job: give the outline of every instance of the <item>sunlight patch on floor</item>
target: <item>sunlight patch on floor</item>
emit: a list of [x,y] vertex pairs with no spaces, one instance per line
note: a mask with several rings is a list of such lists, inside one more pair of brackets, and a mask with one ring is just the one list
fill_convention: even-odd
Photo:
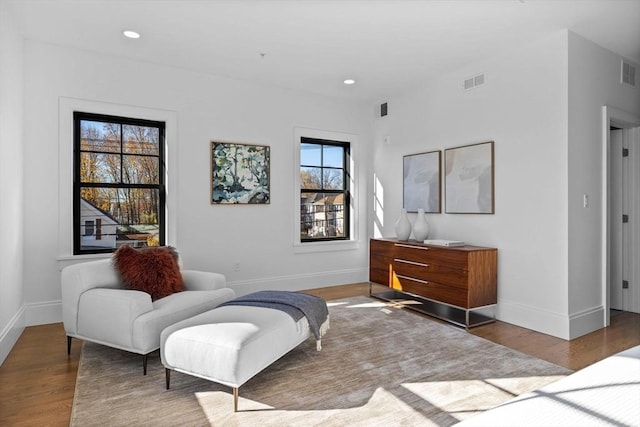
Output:
[[[273,425],[273,420],[279,420],[279,425],[306,425],[305,421],[313,420],[319,423],[333,426],[342,425],[351,422],[366,422],[366,425],[391,425],[398,420],[390,416],[389,408],[396,408],[391,412],[404,414],[404,420],[411,420],[410,425],[418,425],[426,427],[435,427],[439,426],[432,421],[390,392],[381,387],[375,390],[368,401],[363,406],[329,409],[305,410],[288,409],[279,409],[257,401],[245,398],[240,394],[237,413],[233,413],[233,397],[231,392],[218,391],[194,393],[201,408],[208,421],[213,425],[223,420],[244,425],[253,425],[252,422],[265,422],[270,421],[269,425]],[[263,418],[268,414],[268,418]]]
[[388,305],[381,301],[373,301],[371,302],[356,304],[349,305],[348,308],[382,308],[387,306]]
[[419,383],[407,383],[402,386],[431,404],[459,420],[463,420],[499,405],[519,395],[540,387],[540,378],[548,379],[548,383],[558,380],[564,376],[546,376],[544,377],[520,377],[469,380],[449,381],[438,381]]
[[328,307],[333,307],[337,306],[346,305],[349,303],[347,302],[334,302],[328,301],[327,304]]

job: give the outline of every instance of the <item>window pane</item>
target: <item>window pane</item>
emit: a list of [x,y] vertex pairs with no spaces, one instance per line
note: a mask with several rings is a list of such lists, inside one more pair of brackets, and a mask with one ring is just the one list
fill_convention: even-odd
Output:
[[[117,208],[117,191],[112,189],[102,188],[94,188],[82,187],[81,192],[80,215],[80,224],[84,225],[81,229],[81,250],[88,250],[112,249],[116,248],[117,220],[112,216],[113,210]],[[93,225],[100,223],[99,229]]]
[[323,169],[323,189],[328,190],[344,190],[343,173],[342,169]]
[[331,167],[342,168],[344,164],[343,159],[344,148],[337,146],[323,145],[323,167]]
[[81,182],[86,183],[115,183],[120,181],[120,156],[118,155],[97,153],[81,153],[80,176]]
[[158,157],[134,156],[123,156],[123,182],[129,184],[156,184],[159,182],[158,177]]
[[110,123],[94,121],[81,120],[80,126],[81,138],[81,150],[86,151],[116,152],[120,152],[120,126],[115,123]]
[[301,143],[300,154],[300,165],[307,166],[322,166],[321,161],[321,154],[322,146],[315,144],[309,144]]
[[120,208],[118,232],[118,245],[125,244],[132,244],[135,246],[157,246],[159,237],[159,191],[156,189],[121,189],[119,193],[120,195]]
[[139,154],[159,155],[159,129],[157,128],[141,126],[125,125],[123,127],[123,153]]
[[301,187],[305,189],[321,189],[321,179],[322,169],[313,167],[301,167]]
[[[82,187],[81,192],[82,197],[80,210],[81,238],[81,250],[114,249],[122,244],[130,244],[136,246],[158,246],[159,228],[159,191],[155,189],[118,189]],[[93,230],[87,229],[88,223],[95,224],[100,224],[100,227],[94,227]],[[91,230],[93,234],[88,234]]]
[[323,239],[335,237],[344,237],[344,194],[302,192],[301,195],[301,215],[300,222],[301,226],[300,235],[300,239]]

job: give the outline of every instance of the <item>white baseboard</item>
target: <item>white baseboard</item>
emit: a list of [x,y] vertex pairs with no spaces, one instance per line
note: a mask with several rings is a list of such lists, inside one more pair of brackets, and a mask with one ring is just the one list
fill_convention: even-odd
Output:
[[4,361],[17,341],[24,330],[25,326],[25,310],[23,305],[20,310],[13,317],[0,335],[0,366]]
[[541,310],[535,307],[525,305],[517,302],[500,299],[498,303],[496,314],[497,319],[509,323],[539,332],[567,340],[570,340],[570,326],[569,317],[565,314]]
[[245,295],[252,292],[263,290],[272,290],[295,291],[356,283],[367,282],[369,272],[368,268],[357,268],[359,269],[342,270],[309,274],[274,277],[242,281],[228,282],[227,285],[235,291],[238,296]]
[[584,310],[581,312],[570,315],[570,339],[573,339],[597,330],[604,327],[604,306],[598,306],[590,309]]
[[31,326],[63,322],[62,321],[62,304],[61,300],[53,301],[34,303],[29,303],[25,304],[25,326]]

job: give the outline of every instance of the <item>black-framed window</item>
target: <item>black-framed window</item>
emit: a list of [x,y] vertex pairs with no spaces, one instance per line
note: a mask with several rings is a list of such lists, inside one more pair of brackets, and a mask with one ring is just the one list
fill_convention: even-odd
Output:
[[74,254],[107,253],[115,251],[122,243],[137,247],[165,245],[165,211],[164,158],[165,122],[154,121],[81,112],[74,112],[74,170],[73,203]]
[[306,242],[336,240],[350,240],[350,193],[349,189],[350,175],[349,167],[350,149],[350,142],[328,140],[302,137],[300,141],[300,242]]

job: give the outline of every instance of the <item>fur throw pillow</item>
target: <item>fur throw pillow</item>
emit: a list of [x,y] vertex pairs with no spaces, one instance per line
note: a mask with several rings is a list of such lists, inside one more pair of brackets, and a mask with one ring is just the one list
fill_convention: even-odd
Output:
[[178,263],[178,254],[174,247],[152,247],[136,249],[128,245],[123,245],[114,253],[113,258],[114,267],[121,277],[127,289],[139,290],[149,293],[153,301],[184,290],[184,284]]

